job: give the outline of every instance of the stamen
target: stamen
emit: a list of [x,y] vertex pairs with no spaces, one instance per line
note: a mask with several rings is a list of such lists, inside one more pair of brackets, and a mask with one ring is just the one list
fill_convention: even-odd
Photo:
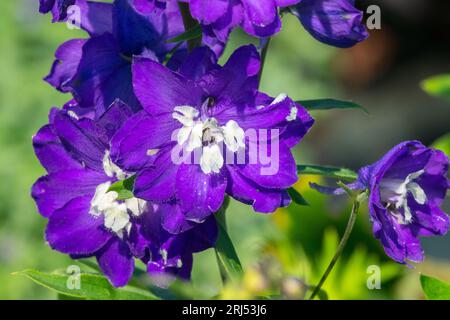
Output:
[[421,205],[425,204],[427,200],[426,194],[419,184],[414,181],[424,173],[424,169],[410,174],[404,180],[396,179],[383,179],[380,184],[380,199],[386,203],[386,207],[397,219],[398,223],[403,224],[410,224],[413,220],[413,216],[408,201],[408,195],[410,192],[416,202]]
[[200,159],[200,165],[202,170],[205,174],[214,173],[219,173],[224,163],[224,159],[219,144],[225,140],[225,144],[230,151],[237,152],[240,148],[245,147],[245,134],[236,121],[232,120],[228,121],[226,125],[221,128],[215,118],[203,118],[204,115],[207,115],[207,109],[215,104],[214,98],[208,98],[202,105],[202,119],[197,119],[199,113],[195,108],[187,106],[181,106],[175,107],[172,117],[178,121],[184,126],[179,129],[177,136],[177,141],[180,146],[185,145],[185,150],[191,152],[198,148],[202,148],[202,153]]

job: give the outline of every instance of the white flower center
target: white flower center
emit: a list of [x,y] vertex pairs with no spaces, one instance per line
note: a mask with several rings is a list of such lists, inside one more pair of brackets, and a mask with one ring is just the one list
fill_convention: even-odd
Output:
[[240,148],[245,148],[245,133],[235,120],[229,120],[225,126],[220,126],[215,118],[207,118],[205,119],[199,118],[200,114],[198,110],[190,106],[176,106],[171,116],[179,122],[184,126],[179,130],[177,137],[177,141],[180,146],[185,146],[186,151],[190,152],[202,147],[202,153],[200,159],[200,167],[205,174],[215,173],[219,173],[224,163],[224,158],[219,143],[224,142],[228,149],[235,154]]
[[[407,200],[408,193],[411,193],[415,201],[419,204],[424,205],[427,199],[425,192],[415,180],[421,176],[424,172],[424,169],[410,174],[404,180],[398,179],[383,179],[380,184],[380,193],[381,199],[386,205],[389,210],[397,219],[400,224],[410,224],[413,220],[413,218],[410,207]],[[400,210],[400,209],[403,209],[403,215]]]
[[124,180],[128,177],[127,174],[111,161],[110,155],[110,151],[108,149],[105,153],[103,160],[103,167],[105,174],[109,177],[114,178],[114,177],[120,180]]
[[[115,233],[122,239],[124,232],[129,233],[132,227],[131,216],[139,217],[147,208],[147,202],[141,199],[136,198],[132,198],[122,201],[118,200],[118,193],[114,191],[109,191],[112,182],[108,181],[97,186],[94,196],[91,201],[90,214],[98,218],[103,216],[104,220],[104,226],[108,229]],[[125,180],[128,176],[109,159],[109,151],[107,151],[103,160],[103,164],[106,176],[115,177],[120,180]]]

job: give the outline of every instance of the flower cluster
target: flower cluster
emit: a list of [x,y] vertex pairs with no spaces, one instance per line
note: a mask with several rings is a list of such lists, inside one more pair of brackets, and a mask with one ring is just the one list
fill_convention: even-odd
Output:
[[213,214],[219,210],[227,195],[252,206],[257,212],[269,213],[291,202],[286,190],[297,181],[297,169],[291,150],[310,129],[314,121],[303,107],[284,94],[274,98],[259,91],[260,56],[255,46],[245,46],[236,50],[225,65],[218,65],[218,54],[206,46],[188,52],[185,45],[166,41],[186,31],[177,1],[117,0],[109,3],[80,0],[40,0],[41,13],[52,12],[54,22],[71,20],[70,9],[77,5],[80,26],[89,36],[85,39],[68,40],[57,49],[53,66],[45,80],[59,91],[71,94],[72,99],[60,109],[51,109],[48,122],[33,138],[35,153],[48,173],[33,185],[32,193],[41,214],[48,219],[46,239],[51,247],[74,258],[95,257],[104,273],[116,287],[125,285],[132,276],[136,258],[147,264],[149,274],[173,275],[188,279],[192,268],[192,255],[215,245],[218,229]]
[[[305,28],[318,40],[339,47],[350,47],[368,36],[362,22],[362,15],[350,0],[115,0],[111,3],[82,0],[40,0],[40,12],[53,14],[53,23],[79,19],[79,25],[87,34],[86,38],[68,40],[57,49],[53,66],[45,80],[57,90],[71,95],[71,100],[59,109],[51,109],[48,122],[33,138],[34,151],[47,173],[34,184],[31,191],[40,212],[48,220],[46,239],[52,248],[75,259],[95,257],[101,269],[114,286],[125,286],[132,276],[136,259],[144,262],[150,275],[175,276],[189,280],[194,254],[215,246],[218,235],[218,226],[214,216],[228,197],[252,206],[255,212],[270,213],[291,203],[287,189],[297,182],[297,166],[291,151],[309,131],[314,121],[305,108],[284,93],[272,98],[258,89],[263,60],[254,45],[238,47],[222,66],[218,62],[231,31],[238,26],[250,35],[265,39],[281,29],[281,14],[289,12],[298,17]],[[449,186],[446,176],[448,160],[442,153],[427,148],[416,142],[407,142],[397,147],[376,164],[362,169],[358,181],[351,185],[354,189],[371,189],[370,206],[375,235],[382,241],[388,255],[398,262],[423,260],[417,236],[444,234],[449,227],[448,217],[438,208]],[[195,48],[174,40],[187,31],[186,15],[197,20],[203,30],[203,42]]]
[[[290,12],[298,17],[305,29],[321,42],[338,47],[350,47],[367,38],[368,34],[362,22],[363,13],[354,7],[354,0],[182,0],[189,3],[192,16],[199,21],[202,27],[204,43],[220,55],[226,44],[231,31],[237,27],[241,27],[245,32],[254,37],[263,38],[272,36],[280,31],[282,26],[281,15],[286,12]],[[177,0],[149,0],[155,8],[163,9]]]

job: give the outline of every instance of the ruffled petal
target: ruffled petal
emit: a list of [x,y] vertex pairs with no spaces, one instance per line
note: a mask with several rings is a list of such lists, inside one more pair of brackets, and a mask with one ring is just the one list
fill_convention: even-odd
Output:
[[77,169],[58,172],[39,178],[32,188],[32,196],[36,202],[40,213],[47,218],[52,215],[54,211],[59,209],[66,205],[71,200],[79,197],[88,195],[92,198],[98,185],[108,180],[107,176],[88,169]]

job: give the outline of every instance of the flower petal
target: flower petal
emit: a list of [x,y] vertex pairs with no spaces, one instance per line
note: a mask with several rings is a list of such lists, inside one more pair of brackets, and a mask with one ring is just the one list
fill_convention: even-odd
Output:
[[128,171],[133,172],[143,168],[148,165],[151,158],[149,151],[153,150],[156,152],[174,143],[171,138],[180,125],[172,118],[170,114],[157,117],[153,117],[145,111],[141,111],[130,118],[114,136],[111,143],[111,158],[118,166],[123,168]]
[[298,16],[305,29],[315,38],[320,41],[333,46],[345,48],[350,47],[366,39],[369,36],[363,22],[363,13],[354,7],[353,1],[345,0],[302,0],[296,7],[297,10],[294,14]]
[[157,116],[166,113],[172,113],[175,107],[184,105],[197,106],[201,105],[202,92],[199,87],[195,86],[193,82],[173,72],[157,62],[144,58],[135,58],[133,64],[133,84],[135,92],[144,109],[152,115]]
[[186,214],[186,218],[191,221],[198,222],[202,222],[209,215],[219,210],[223,202],[225,194],[225,190],[227,185],[227,180],[225,174],[203,174],[199,165],[189,164],[181,164],[177,174],[177,183],[176,187],[177,197],[180,201],[181,208]]
[[108,143],[108,139],[104,131],[97,126],[95,122],[87,118],[81,119],[75,119],[67,113],[62,111],[55,115],[54,122],[54,127],[55,131],[65,148],[74,158],[87,167],[99,172],[103,172],[103,165],[102,161],[106,151],[109,148]]
[[70,156],[68,152],[64,148],[60,140],[54,132],[51,125],[44,125],[33,138],[33,145],[35,153],[41,163],[48,173],[52,173],[63,170],[76,169],[83,169],[82,165]]
[[114,287],[121,287],[126,285],[131,278],[134,270],[134,260],[128,247],[125,243],[115,236],[96,254],[97,260],[100,267],[103,272],[107,277]]
[[87,41],[84,39],[73,39],[64,43],[56,50],[55,55],[56,59],[49,74],[45,78],[44,80],[61,92],[70,92],[70,81],[76,76],[77,70],[83,55],[83,48]]
[[230,166],[229,165],[228,170],[229,175],[227,189],[227,193],[237,200],[247,204],[251,204],[256,212],[267,213],[271,213],[277,210],[278,208],[288,206],[290,202],[289,195],[283,190],[270,189],[262,188],[246,178],[242,176],[237,169]]
[[92,255],[106,244],[112,236],[103,226],[103,219],[94,217],[89,213],[90,203],[92,196],[77,197],[62,208],[54,212],[50,218],[46,231],[46,239],[52,248],[66,254],[79,255]]

